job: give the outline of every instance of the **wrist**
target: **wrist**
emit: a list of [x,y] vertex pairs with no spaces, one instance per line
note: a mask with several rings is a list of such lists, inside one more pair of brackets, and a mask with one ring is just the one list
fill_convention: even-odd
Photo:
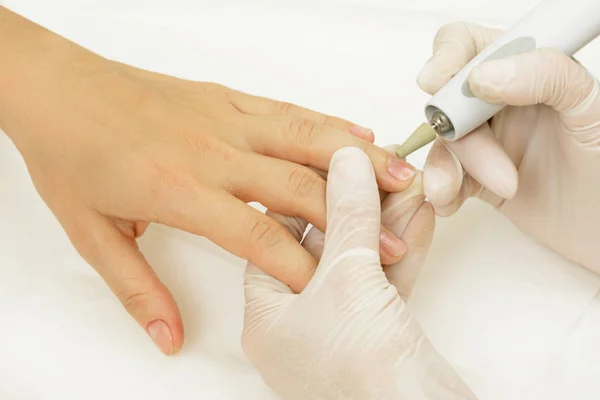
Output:
[[76,75],[79,70],[89,68],[103,58],[66,39],[0,6],[0,54],[5,61],[0,64],[0,128],[16,143],[22,141],[25,135],[38,133],[38,129],[31,129],[31,124],[47,122],[43,114],[51,118],[52,109],[60,102],[65,91],[70,90],[69,79]]

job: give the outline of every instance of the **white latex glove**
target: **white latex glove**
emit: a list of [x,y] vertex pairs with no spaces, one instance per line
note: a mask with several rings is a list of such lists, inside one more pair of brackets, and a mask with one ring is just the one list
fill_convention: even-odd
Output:
[[[331,161],[327,186],[327,232],[323,240],[323,233],[312,229],[302,244],[320,260],[315,276],[301,294],[294,294],[289,287],[266,274],[252,264],[248,264],[245,280],[246,303],[243,348],[260,372],[266,383],[286,400],[301,400],[474,399],[473,395],[453,369],[434,349],[410,314],[396,287],[390,283],[380,263],[378,248],[381,214],[380,200],[371,163],[363,152],[355,148],[338,150]],[[430,243],[434,224],[433,209],[424,199],[419,182],[405,192],[389,195],[384,202],[384,224],[407,242],[409,253],[400,264],[386,268],[403,292],[408,293]],[[307,225],[303,221],[270,214],[286,226],[299,241]]]
[[[472,92],[483,101],[510,105],[488,123],[456,142],[436,141],[430,151],[423,175],[425,192],[439,215],[452,215],[468,197],[476,196],[493,204],[524,232],[566,257],[596,272],[600,272],[600,247],[597,243],[600,220],[600,94],[598,81],[574,60],[552,49],[540,49],[532,52],[482,64],[471,72],[469,82]],[[418,85],[432,95],[477,54],[498,37],[501,31],[464,23],[453,23],[440,29],[434,41],[434,55],[418,77]]]

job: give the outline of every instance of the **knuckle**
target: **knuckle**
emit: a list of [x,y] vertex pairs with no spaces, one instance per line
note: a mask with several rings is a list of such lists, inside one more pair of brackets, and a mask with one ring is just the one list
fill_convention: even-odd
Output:
[[275,112],[280,114],[287,115],[295,115],[296,113],[296,107],[292,103],[286,102],[277,102],[275,106]]
[[251,248],[252,258],[256,258],[258,254],[255,252],[260,252],[277,246],[283,239],[285,234],[284,229],[281,225],[265,217],[262,217],[249,222],[248,238]]
[[540,56],[540,60],[541,64],[547,66],[556,67],[560,60],[569,58],[563,53],[562,53],[556,49],[552,48],[542,48],[537,50]]
[[120,300],[124,308],[130,313],[134,315],[139,316],[143,315],[146,311],[148,307],[149,299],[149,293],[141,291],[132,292],[121,292],[117,293],[117,296]]
[[302,167],[296,167],[290,174],[288,182],[288,186],[289,190],[293,196],[298,197],[304,197],[311,193],[315,188],[320,180],[320,176],[316,173],[308,168]]
[[328,115],[324,115],[323,119],[324,121],[324,125],[329,126],[335,127],[339,129],[348,129],[354,125],[348,121],[344,120],[340,118]]
[[194,131],[189,131],[187,132],[183,132],[182,135],[183,144],[186,149],[198,157],[201,157],[201,159],[211,152],[214,146],[209,137]]
[[323,131],[323,124],[302,118],[295,117],[290,119],[288,128],[288,132],[297,143],[302,146],[310,146],[315,143]]
[[209,163],[215,158],[217,158],[219,163],[224,163],[223,166],[227,166],[236,163],[239,159],[241,152],[230,144],[215,139],[200,132],[195,131],[184,135],[183,138],[185,148],[193,155],[195,161],[202,163]]
[[439,28],[436,34],[434,39],[434,43],[439,44],[437,43],[443,42],[451,38],[458,36],[463,35],[468,32],[467,22],[449,22],[451,23],[446,23]]
[[434,40],[434,51],[439,51],[445,47],[451,47],[453,51],[463,53],[468,59],[472,58],[481,51],[498,36],[501,31],[484,28],[475,24],[467,22],[453,22],[446,24],[439,29]]
[[149,207],[161,207],[173,203],[173,199],[186,199],[201,194],[199,188],[200,184],[194,175],[189,171],[183,168],[178,168],[175,166],[164,165],[163,163],[152,163],[145,178],[150,197],[155,201],[147,202]]
[[537,54],[533,53],[527,59],[529,69],[536,74],[538,74],[537,78],[538,82],[547,83],[551,83],[550,85],[546,84],[539,84],[534,86],[536,89],[535,98],[538,103],[546,103],[552,106],[558,105],[561,101],[565,93],[564,87],[566,83],[566,78],[565,73],[569,65],[562,62],[567,56],[554,49],[548,48],[537,49]]

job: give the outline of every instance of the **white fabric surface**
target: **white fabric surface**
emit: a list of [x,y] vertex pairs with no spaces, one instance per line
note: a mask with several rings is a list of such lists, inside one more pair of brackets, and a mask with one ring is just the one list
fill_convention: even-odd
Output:
[[[161,278],[172,290],[184,316],[187,340],[180,355],[170,358],[162,356],[94,273],[75,253],[59,226],[33,189],[19,155],[5,136],[0,137],[0,399],[274,399],[241,352],[239,344],[243,301],[242,285],[243,263],[205,240],[153,225],[140,244]],[[413,82],[423,62],[429,57],[433,35],[440,24],[450,19],[450,10],[476,21],[490,2],[418,1],[419,10],[429,8],[436,12],[415,11],[414,2],[404,1],[380,0],[369,5],[362,0],[298,3],[225,1],[144,1],[77,1],[56,0],[50,4],[37,0],[4,1],[7,5],[50,28],[106,56],[139,66],[192,79],[216,81],[245,91],[291,101],[350,119],[374,129],[379,145],[402,141],[422,120],[425,97]],[[600,301],[593,300],[600,288],[600,278],[561,259],[522,235],[488,206],[472,201],[454,218],[440,220],[432,252],[409,305],[429,336],[481,399],[600,399],[600,339]],[[506,24],[536,1],[505,1],[504,12],[495,12],[488,22]],[[596,42],[578,57],[594,71],[600,71],[600,47]],[[422,150],[410,161],[421,167],[426,151]]]

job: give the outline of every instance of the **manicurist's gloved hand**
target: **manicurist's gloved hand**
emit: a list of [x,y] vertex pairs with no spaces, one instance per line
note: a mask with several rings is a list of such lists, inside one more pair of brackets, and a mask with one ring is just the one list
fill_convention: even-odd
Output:
[[[598,81],[576,61],[552,49],[539,49],[533,52],[483,63],[471,72],[469,82],[472,93],[486,102],[509,105],[488,123],[456,142],[435,141],[423,172],[425,192],[440,215],[452,215],[468,197],[477,196],[493,204],[523,231],[564,256],[596,272],[600,272],[600,247],[597,242],[600,223],[600,89]],[[422,89],[433,94],[470,60],[500,35],[501,31],[464,23],[446,25],[437,34],[434,45],[434,55],[419,75],[418,82]]]
[[[260,372],[266,383],[286,400],[321,400],[474,399],[474,395],[446,361],[438,354],[408,311],[404,300],[410,291],[431,241],[434,224],[433,209],[424,199],[419,178],[408,191],[389,195],[381,206],[374,173],[368,157],[356,147],[338,150],[332,159],[327,182],[327,229],[325,235],[313,228],[302,243],[320,261],[314,277],[301,294],[294,294],[287,286],[250,263],[247,268],[245,280],[246,301],[243,348]],[[379,227],[380,221],[407,242],[408,253],[399,264],[382,269],[378,252]],[[288,227],[292,235],[300,242],[307,224],[303,221],[270,214]]]
[[[245,203],[255,201],[285,215],[300,216],[322,230],[326,228],[325,181],[311,167],[325,171],[335,150],[349,145],[364,148],[373,163],[381,190],[393,192],[408,188],[416,173],[412,167],[373,144],[373,133],[352,123],[285,103],[246,94],[215,84],[188,81],[139,69],[105,59],[7,10],[0,6],[0,125],[22,154],[37,190],[64,228],[77,250],[100,274],[127,309],[167,355],[178,351],[183,343],[183,329],[179,310],[169,290],[160,282],[137,247],[136,240],[152,221],[201,235],[237,255],[246,258],[297,291],[303,290],[318,262],[283,226]],[[407,246],[384,229],[381,242],[383,259],[390,263],[399,259]]]

